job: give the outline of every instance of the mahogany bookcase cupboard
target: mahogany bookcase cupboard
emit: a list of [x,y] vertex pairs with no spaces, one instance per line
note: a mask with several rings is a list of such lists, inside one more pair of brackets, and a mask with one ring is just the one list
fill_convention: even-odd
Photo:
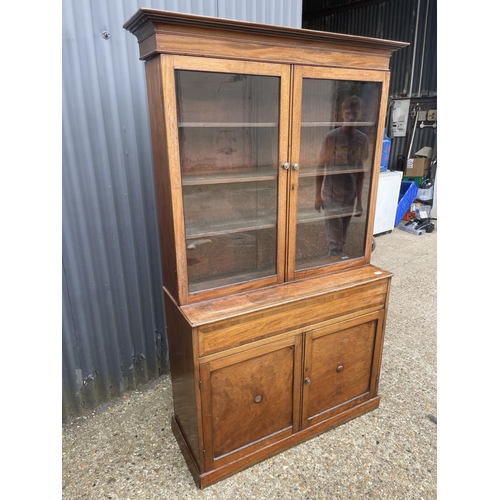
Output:
[[389,80],[389,62],[392,52],[407,43],[242,22],[142,8],[123,26],[138,38],[141,59],[145,61],[162,262],[162,273],[174,406],[172,429],[195,481],[200,489],[379,406],[378,386],[391,274],[370,264],[375,203]]

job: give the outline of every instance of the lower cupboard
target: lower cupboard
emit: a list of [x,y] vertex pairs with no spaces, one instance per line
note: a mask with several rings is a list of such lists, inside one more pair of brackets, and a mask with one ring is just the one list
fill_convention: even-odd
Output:
[[[282,304],[268,298],[266,311],[272,329],[264,336],[259,330],[262,303],[257,302],[256,310],[240,304],[221,318],[220,310],[214,314],[213,303],[200,314],[202,304],[179,307],[166,295],[167,319],[174,399],[173,431],[197,485],[202,488],[212,484],[277,453],[378,407],[379,403],[378,389],[385,321],[389,293],[390,275],[384,272],[382,277],[376,280],[380,294],[378,304],[363,304],[362,308],[329,318],[317,313],[323,321],[301,326],[301,319],[291,314],[283,326],[273,321],[273,314],[282,314]],[[228,348],[215,352],[199,354],[205,344],[200,331],[215,318],[240,331],[247,322],[243,344],[236,345],[233,337],[228,333]],[[363,282],[342,291],[332,289],[330,298],[358,297],[360,289],[367,289],[367,283]],[[310,290],[305,297],[299,297],[289,304],[293,311],[303,301],[315,296]],[[320,307],[325,308],[325,296],[321,293]],[[214,306],[230,306],[222,300]],[[249,298],[258,300],[258,294]]]

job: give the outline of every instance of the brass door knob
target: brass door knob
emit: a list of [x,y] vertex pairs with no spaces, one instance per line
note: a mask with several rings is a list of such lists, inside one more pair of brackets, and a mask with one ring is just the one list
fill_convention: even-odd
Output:
[[282,164],[282,168],[286,170],[288,170],[290,166],[291,165],[287,162],[283,162]]
[[292,165],[292,169],[294,170],[298,170],[299,168],[299,164],[297,163],[293,163]]
[[311,379],[308,377],[306,377],[304,381],[304,382],[306,385],[310,385],[311,383]]

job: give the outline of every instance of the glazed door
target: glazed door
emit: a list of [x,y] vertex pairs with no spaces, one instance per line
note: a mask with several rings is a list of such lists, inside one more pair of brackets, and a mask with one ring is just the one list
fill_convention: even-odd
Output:
[[374,204],[374,195],[378,178],[389,73],[376,71],[359,71],[310,67],[295,67],[293,75],[293,106],[290,191],[289,247],[286,278],[290,280],[369,263],[371,250]]
[[285,268],[286,172],[280,166],[287,159],[288,151],[290,68],[284,65],[177,56],[167,58],[164,82],[176,105],[167,111],[167,132],[172,149],[169,153],[173,199],[176,215],[174,222],[178,227],[176,245],[181,303],[186,303],[224,295],[284,281]]
[[299,335],[258,348],[252,349],[200,365],[200,377],[202,385],[202,404],[205,451],[205,466],[207,471],[227,464],[259,448],[263,448],[288,436],[299,430],[299,411],[301,383],[301,369],[302,337]]
[[384,311],[363,316],[354,320],[340,323],[313,331],[306,334],[303,380],[303,389],[302,428],[306,428],[336,415],[366,401],[375,395],[377,391],[379,375]]

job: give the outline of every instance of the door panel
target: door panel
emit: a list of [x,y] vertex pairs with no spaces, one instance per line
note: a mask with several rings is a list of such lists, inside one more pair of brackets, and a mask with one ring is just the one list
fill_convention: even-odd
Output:
[[298,410],[301,368],[301,336],[296,336],[257,349],[253,349],[199,366],[203,382],[202,399],[204,418],[204,434],[210,444],[208,452],[209,467],[217,460],[257,443],[264,443],[283,432],[288,435],[298,428]]
[[371,208],[374,182],[378,177],[378,166],[380,158],[379,144],[385,115],[384,106],[380,106],[386,79],[385,72],[360,72],[322,68],[301,67],[294,69],[293,121],[291,162],[297,166],[291,173],[289,244],[287,275],[289,280],[326,272],[333,267],[340,269],[369,262],[371,244]]
[[375,377],[379,370],[374,365],[378,358],[377,341],[382,324],[383,315],[379,312],[358,319],[315,331],[306,335],[304,374],[304,401],[302,423],[304,428],[328,418],[365,401],[372,396],[376,386]]
[[176,210],[177,235],[185,235],[176,242],[179,267],[185,277],[181,284],[182,304],[284,281],[286,201],[286,172],[279,167],[287,158],[290,69],[288,65],[283,65],[174,56],[166,74],[165,88],[175,87],[175,106],[168,110],[167,133],[172,134],[171,143],[176,145],[175,151],[169,151],[172,192],[182,194]]

